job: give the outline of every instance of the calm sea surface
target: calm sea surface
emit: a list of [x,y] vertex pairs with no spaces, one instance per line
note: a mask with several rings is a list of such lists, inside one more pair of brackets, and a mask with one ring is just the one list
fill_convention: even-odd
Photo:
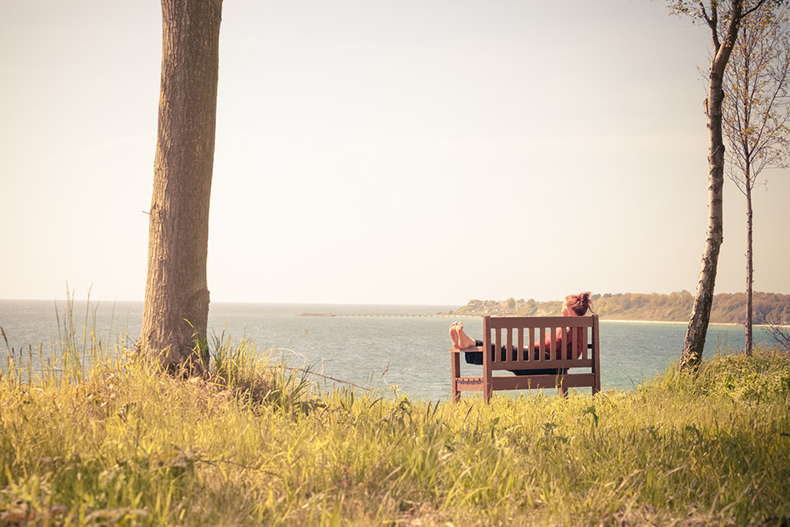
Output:
[[[209,319],[209,343],[212,335],[224,335],[237,342],[243,337],[253,340],[260,351],[271,349],[275,354],[287,357],[291,366],[310,366],[311,371],[366,387],[378,388],[398,385],[399,390],[415,398],[429,400],[446,399],[450,392],[449,325],[457,318],[438,316],[400,316],[405,314],[426,315],[450,311],[458,306],[255,304],[211,303]],[[686,329],[686,323],[634,323],[601,321],[602,388],[633,389],[643,380],[664,372],[669,364],[679,358]],[[0,300],[0,324],[9,342],[0,342],[0,357],[4,358],[12,349],[17,355],[22,349],[26,356],[31,345],[36,356],[39,342],[46,352],[59,338],[58,317],[63,325],[65,302]],[[89,308],[85,302],[74,302],[73,319],[80,332],[87,322],[89,332],[93,327],[99,340],[113,344],[120,339],[130,347],[140,334],[143,302],[92,303]],[[734,326],[710,326],[707,338],[705,357],[713,356],[718,346],[721,351],[734,352],[743,348],[743,328]],[[460,318],[470,336],[480,338],[483,320],[478,317]],[[754,335],[758,342],[770,340],[767,334],[757,327]],[[483,368],[462,364],[462,373],[471,374]],[[301,313],[320,314],[330,313],[335,316],[296,316]],[[332,380],[315,379],[331,386]]]

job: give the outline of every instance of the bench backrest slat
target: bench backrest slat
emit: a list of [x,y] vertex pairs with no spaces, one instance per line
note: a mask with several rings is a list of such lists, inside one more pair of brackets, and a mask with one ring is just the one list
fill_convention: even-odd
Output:
[[[589,348],[590,336],[593,326],[593,317],[484,317],[484,349],[493,349],[488,361],[491,370],[509,370],[583,367],[591,367],[593,362]],[[557,334],[560,336],[561,349],[557,349]]]

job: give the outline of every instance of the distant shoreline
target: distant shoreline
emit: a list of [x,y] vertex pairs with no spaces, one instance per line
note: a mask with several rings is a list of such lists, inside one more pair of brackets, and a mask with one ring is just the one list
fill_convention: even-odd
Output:
[[[668,321],[646,320],[636,320],[614,319],[608,319],[600,318],[599,320],[602,322],[642,323],[672,324],[687,324],[687,321]],[[717,324],[720,325],[737,325],[735,324]],[[712,322],[708,325],[714,325]]]
[[[613,322],[636,323],[646,323],[669,324],[680,324],[687,325],[689,321],[661,321],[649,320],[645,321],[639,320],[605,319],[600,319],[601,322]],[[708,326],[720,326],[743,327],[743,324],[733,323],[717,323],[711,322]],[[770,327],[766,324],[753,324],[753,327]],[[778,325],[777,327],[783,328],[790,327],[790,325]]]
[[[600,315],[600,320],[635,323],[642,322],[671,323],[687,324],[694,305],[694,296],[686,290],[667,294],[652,293],[648,294],[635,293],[595,294],[590,296],[590,307]],[[456,316],[460,313],[497,316],[559,315],[562,305],[560,300],[551,301],[519,300],[511,297],[506,300],[485,300],[473,299],[456,311]],[[721,326],[743,327],[746,317],[747,297],[745,293],[717,293],[711,302],[708,320],[712,325]],[[752,298],[755,304],[761,305],[759,314],[753,313],[751,317],[763,327],[769,326],[768,321],[773,321],[787,325],[790,325],[790,295],[776,293],[754,292]]]
[[[669,321],[647,320],[636,320],[614,319],[608,319],[600,318],[601,323],[602,322],[643,323],[670,324],[688,324],[688,321]],[[709,323],[709,325],[736,326],[740,324],[728,323]]]
[[[600,322],[630,323],[639,324],[668,324],[687,325],[689,321],[669,321],[647,320],[606,319],[605,318],[599,318]],[[710,322],[709,326],[743,327],[743,324],[732,323]],[[447,316],[468,317],[472,318],[485,316],[483,315],[477,315],[466,314],[462,315],[449,315]],[[753,324],[753,327],[769,327],[767,324]],[[779,325],[780,328],[788,328],[790,325]],[[551,316],[560,316],[558,315],[548,315]],[[494,317],[499,315],[490,315]]]
[[[487,315],[480,314],[430,313],[421,314],[415,313],[298,313],[294,316],[307,317],[433,317],[456,318],[480,318]],[[686,325],[689,321],[671,321],[649,320],[636,320],[600,318],[600,322],[628,323],[639,324],[669,324]],[[742,324],[732,323],[715,323],[711,322],[708,326],[719,326],[742,327]],[[767,325],[758,324],[754,324],[753,327],[767,327]],[[489,316],[504,316],[502,315],[488,315]],[[560,316],[558,315],[545,315],[548,316]],[[790,326],[779,326],[782,327],[790,327]]]

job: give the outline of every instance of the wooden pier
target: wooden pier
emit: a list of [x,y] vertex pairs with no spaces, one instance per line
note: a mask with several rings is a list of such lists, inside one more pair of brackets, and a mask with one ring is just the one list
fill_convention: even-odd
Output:
[[297,313],[296,316],[321,317],[451,317],[455,315],[441,313],[431,314],[420,314],[398,313]]

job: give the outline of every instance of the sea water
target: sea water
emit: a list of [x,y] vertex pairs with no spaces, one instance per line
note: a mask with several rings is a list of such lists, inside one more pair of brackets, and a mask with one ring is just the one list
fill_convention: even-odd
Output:
[[[470,336],[481,338],[483,318],[438,316],[458,306],[416,306],[211,303],[208,323],[210,344],[216,338],[231,338],[235,344],[243,338],[253,341],[259,351],[286,359],[290,366],[309,368],[311,379],[323,387],[356,385],[360,389],[380,389],[390,393],[396,390],[417,399],[436,400],[450,396],[450,342],[448,330],[451,323],[459,319]],[[602,389],[633,390],[645,380],[664,372],[680,356],[686,329],[686,323],[646,323],[602,321],[600,327]],[[37,358],[40,344],[47,353],[61,337],[66,314],[64,302],[1,300],[0,305],[0,326],[6,335],[7,343],[0,341],[0,358],[10,355]],[[90,303],[76,301],[71,313],[81,341],[83,328],[95,332],[95,337],[111,347],[118,341],[130,349],[141,332],[143,302]],[[704,354],[708,358],[719,352],[736,352],[743,348],[744,332],[743,327],[710,325]],[[464,364],[462,359],[462,375],[480,374],[482,367]],[[760,328],[755,328],[755,341],[770,341],[770,336]]]

